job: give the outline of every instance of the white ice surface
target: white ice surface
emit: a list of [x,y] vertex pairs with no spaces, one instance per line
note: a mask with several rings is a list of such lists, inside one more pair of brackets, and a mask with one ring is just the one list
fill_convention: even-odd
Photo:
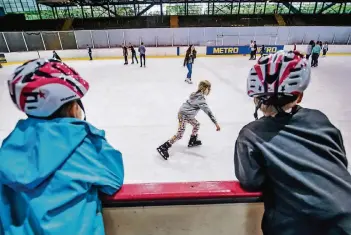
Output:
[[[239,131],[244,125],[253,120],[254,105],[252,100],[246,96],[246,78],[253,61],[248,61],[248,57],[210,57],[196,59],[193,69],[193,85],[189,85],[183,82],[187,71],[182,65],[184,59],[147,59],[147,68],[141,68],[137,65],[124,66],[122,60],[79,61],[67,62],[73,67],[90,83],[91,89],[83,100],[87,113],[88,121],[97,127],[106,131],[108,141],[116,148],[122,152],[125,165],[125,182],[130,183],[153,182],[175,182],[215,180],[235,180],[233,158],[234,144]],[[350,100],[351,83],[350,70],[351,57],[329,57],[320,59],[320,66],[312,71],[312,81],[305,95],[302,106],[319,109],[327,114],[331,120],[342,132],[347,153],[351,151],[351,107]],[[215,127],[206,115],[201,111],[197,117],[201,124],[199,136],[204,144],[200,147],[188,149],[187,144],[192,126],[188,127],[183,139],[175,144],[170,151],[170,158],[167,162],[157,154],[156,148],[176,133],[178,124],[177,117],[177,112],[180,106],[186,99],[190,93],[196,90],[197,83],[202,79],[208,79],[213,85],[211,93],[207,100],[222,128],[221,132],[216,132]],[[26,117],[11,103],[6,84],[6,80],[16,66],[5,66],[0,72],[0,142],[8,135],[19,119]]]

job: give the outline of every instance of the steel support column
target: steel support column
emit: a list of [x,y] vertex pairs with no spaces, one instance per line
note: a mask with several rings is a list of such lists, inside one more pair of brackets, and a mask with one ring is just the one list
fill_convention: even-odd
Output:
[[154,3],[152,4],[151,4],[137,14],[137,16],[141,16],[143,14],[155,5]]
[[291,11],[292,13],[297,14],[301,13],[299,10],[294,7],[291,3],[287,2],[282,2],[283,5],[289,9],[289,15]]

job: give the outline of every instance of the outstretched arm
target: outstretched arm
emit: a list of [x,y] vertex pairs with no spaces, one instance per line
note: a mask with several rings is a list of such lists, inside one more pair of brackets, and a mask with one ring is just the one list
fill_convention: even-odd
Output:
[[208,105],[205,99],[206,98],[201,98],[199,101],[199,108],[206,113],[214,124],[217,124],[217,121]]

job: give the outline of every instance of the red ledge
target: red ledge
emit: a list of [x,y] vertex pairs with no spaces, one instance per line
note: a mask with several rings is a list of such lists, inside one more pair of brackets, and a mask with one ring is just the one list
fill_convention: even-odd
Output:
[[105,200],[110,201],[122,201],[155,200],[185,199],[198,199],[221,198],[233,198],[258,197],[262,194],[258,192],[245,192],[237,181],[213,181],[211,182],[197,182],[175,183],[157,183],[135,184],[125,184],[118,193],[112,196],[108,196]]

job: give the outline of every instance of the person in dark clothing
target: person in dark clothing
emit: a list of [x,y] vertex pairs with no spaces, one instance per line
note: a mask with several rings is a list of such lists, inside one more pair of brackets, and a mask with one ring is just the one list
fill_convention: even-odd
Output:
[[53,51],[53,58],[57,60],[62,61],[60,57],[59,56],[56,51]]
[[141,68],[143,65],[143,60],[144,62],[144,69],[146,66],[145,56],[146,54],[146,49],[143,42],[141,42],[141,45],[140,45],[138,50],[140,54]]
[[185,67],[188,63],[187,64],[190,55],[192,55],[192,64],[194,64],[194,61],[197,55],[197,52],[194,45],[190,45],[186,52],[185,58],[184,59],[183,66]]
[[138,65],[138,60],[136,54],[136,52],[132,44],[130,43],[129,42],[129,47],[131,51],[132,55],[132,64],[134,64],[134,57]]
[[92,49],[88,44],[87,46],[88,53],[91,61],[92,59],[93,61],[92,53]]
[[260,50],[261,58],[265,53],[265,47],[263,44],[261,47],[261,52]]
[[257,45],[255,40],[254,42],[254,46],[253,59],[256,60],[257,49]]
[[[236,176],[243,188],[248,191],[262,191],[265,210],[262,222],[263,235],[351,235],[351,176],[347,169],[348,163],[341,133],[322,112],[313,109],[303,108],[297,105],[303,98],[303,93],[309,84],[311,71],[308,61],[297,51],[280,51],[275,54],[261,57],[248,76],[248,96],[253,97],[256,107],[255,115],[256,120],[243,127],[239,134],[235,146],[234,166]],[[261,119],[257,119],[257,110],[261,110],[264,115]],[[278,69],[266,70],[267,67]]]
[[126,46],[127,45],[123,45],[122,47],[123,51],[123,54],[125,61],[124,65],[128,65],[128,50]]

